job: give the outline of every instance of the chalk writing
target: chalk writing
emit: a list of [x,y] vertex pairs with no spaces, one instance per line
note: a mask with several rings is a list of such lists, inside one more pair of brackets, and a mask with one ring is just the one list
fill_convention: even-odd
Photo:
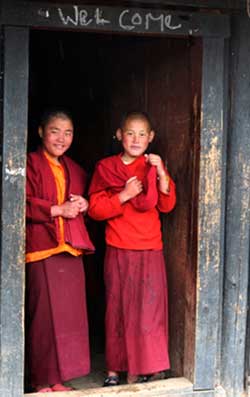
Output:
[[76,5],[72,7],[72,14],[66,13],[62,8],[58,8],[58,14],[62,23],[65,25],[84,26],[89,26],[96,27],[94,26],[117,25],[121,30],[128,31],[138,30],[149,31],[158,31],[163,32],[166,30],[176,30],[182,28],[182,23],[174,23],[172,14],[160,12],[150,12],[136,11],[132,9],[125,9],[117,13],[113,13],[112,19],[104,16],[105,10],[98,8],[89,10],[85,8],[81,8]]
[[73,6],[73,14],[72,16],[68,15],[64,15],[64,14],[61,8],[58,8],[58,12],[61,20],[64,25],[68,25],[72,24],[75,26],[87,26],[93,23],[93,22],[97,25],[103,25],[108,24],[111,22],[110,21],[103,18],[102,15],[102,11],[98,8],[96,8],[95,12],[92,18],[89,17],[89,12],[85,9],[81,9],[80,10],[78,6]]
[[42,9],[42,8],[38,10],[38,15],[39,15],[45,18],[50,18],[50,13],[48,9]]
[[124,29],[129,31],[134,30],[136,26],[141,26],[148,32],[152,26],[155,22],[159,24],[161,32],[164,32],[165,28],[172,30],[178,29],[182,27],[182,24],[172,25],[172,15],[168,14],[167,15],[161,14],[157,16],[153,16],[152,13],[146,13],[143,17],[137,12],[133,14],[128,8],[120,13],[119,19],[119,23],[120,27]]

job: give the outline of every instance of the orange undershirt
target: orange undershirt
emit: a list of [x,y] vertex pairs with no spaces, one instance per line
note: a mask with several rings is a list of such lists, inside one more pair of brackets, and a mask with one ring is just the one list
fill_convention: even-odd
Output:
[[[58,254],[63,252],[67,252],[73,255],[73,256],[77,256],[82,255],[82,250],[76,249],[71,246],[65,242],[64,237],[64,226],[62,217],[58,217],[59,233],[58,245],[57,247],[46,250],[39,251],[26,254],[26,263],[31,262],[42,260],[47,258],[53,255]],[[61,164],[55,163],[53,159],[45,152],[44,153],[49,163],[50,167],[55,179],[57,191],[58,205],[60,205],[64,202],[65,198],[65,191],[66,187],[64,170]],[[36,237],[39,238],[39,236]]]

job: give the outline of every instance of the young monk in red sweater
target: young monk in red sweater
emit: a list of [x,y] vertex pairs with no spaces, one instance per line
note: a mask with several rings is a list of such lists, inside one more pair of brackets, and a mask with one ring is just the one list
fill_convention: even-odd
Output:
[[121,154],[103,159],[97,165],[90,187],[90,198],[89,215],[97,220],[106,220],[106,242],[107,246],[105,260],[106,312],[106,360],[108,373],[103,386],[111,386],[119,384],[119,372],[127,371],[127,382],[132,383],[149,379],[144,375],[155,374],[169,368],[168,341],[167,287],[159,211],[167,213],[173,209],[176,201],[175,186],[160,157],[155,154],[144,155],[149,143],[154,139],[154,133],[147,115],[143,113],[132,112],[127,115],[116,133],[117,139],[122,142],[123,150]]
[[89,372],[90,367],[87,312],[85,298],[85,278],[82,260],[82,253],[94,250],[84,224],[83,215],[88,210],[88,202],[82,197],[86,181],[85,173],[77,164],[64,154],[70,147],[73,137],[73,121],[66,111],[56,110],[44,114],[39,130],[39,134],[42,140],[42,145],[37,151],[29,154],[27,162],[27,193],[26,262],[27,284],[27,313],[28,319],[27,344],[28,373],[33,390],[41,392],[64,391],[72,389],[63,385],[64,381],[85,375]]

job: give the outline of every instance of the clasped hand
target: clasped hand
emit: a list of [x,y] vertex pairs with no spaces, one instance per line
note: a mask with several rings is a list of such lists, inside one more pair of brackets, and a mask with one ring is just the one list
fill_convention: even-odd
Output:
[[88,208],[88,202],[86,199],[79,195],[72,194],[68,197],[70,198],[62,204],[57,206],[53,206],[51,209],[51,214],[53,217],[57,216],[61,216],[65,218],[73,219],[77,217],[79,213],[83,213],[87,212]]

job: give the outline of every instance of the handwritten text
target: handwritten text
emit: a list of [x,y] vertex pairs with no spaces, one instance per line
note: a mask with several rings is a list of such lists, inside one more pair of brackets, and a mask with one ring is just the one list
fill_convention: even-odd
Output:
[[62,8],[58,8],[58,14],[62,23],[65,25],[83,26],[84,27],[93,26],[91,27],[100,26],[105,26],[117,24],[121,30],[128,31],[144,30],[145,31],[156,31],[163,32],[166,30],[176,30],[182,28],[182,23],[174,23],[174,18],[171,14],[159,12],[145,12],[135,11],[131,9],[124,9],[114,17],[118,19],[114,21],[104,15],[104,10],[97,8],[91,11],[81,8],[78,6],[73,6],[71,15],[65,13]]

